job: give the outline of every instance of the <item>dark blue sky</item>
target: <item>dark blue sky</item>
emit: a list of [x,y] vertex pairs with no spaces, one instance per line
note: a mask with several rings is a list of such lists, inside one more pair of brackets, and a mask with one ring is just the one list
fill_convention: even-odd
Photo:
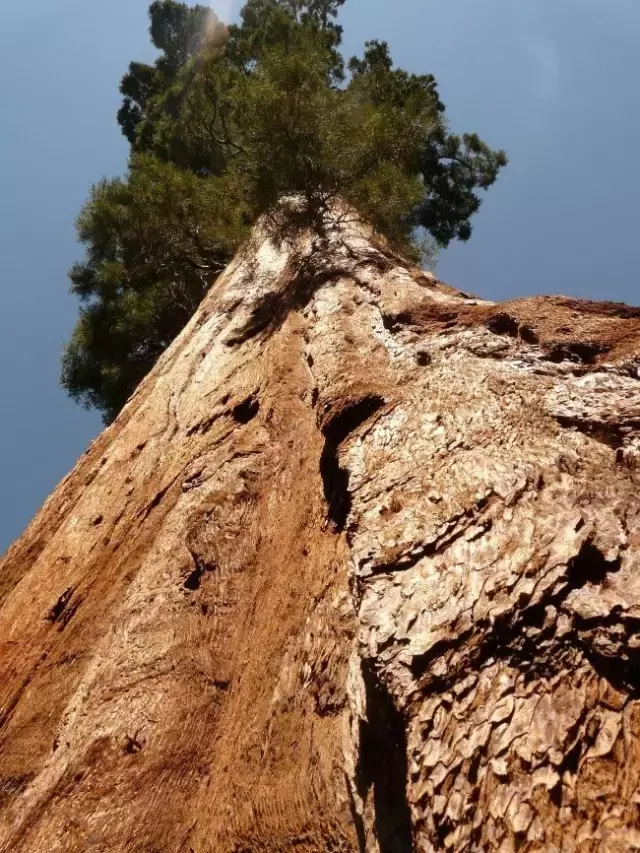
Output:
[[[637,89],[639,64],[640,6],[636,0],[484,0],[478,3],[467,0],[347,0],[342,16],[347,54],[359,51],[366,37],[388,39],[396,61],[411,70],[436,74],[454,131],[475,130],[493,145],[507,148],[511,162],[497,186],[488,193],[471,242],[442,254],[437,273],[447,281],[495,300],[543,291],[638,303],[636,277],[639,239],[637,233],[640,173],[635,154],[640,131]],[[2,0],[0,35],[1,116],[0,171],[0,552],[13,540],[100,428],[99,418],[68,401],[58,385],[60,349],[73,324],[77,306],[68,294],[66,270],[82,251],[75,243],[73,220],[93,181],[123,172],[127,151],[115,120],[119,79],[131,58],[150,58],[146,16],[147,0]],[[240,2],[212,2],[223,18],[237,13]]]

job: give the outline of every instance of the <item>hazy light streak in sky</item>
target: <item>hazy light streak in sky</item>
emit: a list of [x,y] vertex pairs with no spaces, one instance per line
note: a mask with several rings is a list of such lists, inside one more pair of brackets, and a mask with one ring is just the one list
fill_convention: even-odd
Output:
[[227,24],[231,22],[231,17],[236,3],[232,0],[214,0],[214,2],[209,2],[208,4],[215,13],[219,20]]

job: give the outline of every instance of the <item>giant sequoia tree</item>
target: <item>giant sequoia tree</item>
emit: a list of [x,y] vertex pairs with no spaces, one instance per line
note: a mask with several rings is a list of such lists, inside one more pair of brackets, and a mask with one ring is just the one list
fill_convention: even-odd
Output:
[[457,292],[399,258],[340,205],[317,231],[282,232],[277,218],[264,218],[112,425],[96,440],[0,565],[0,852],[11,853],[612,853],[637,850],[640,843],[640,476],[640,310],[548,296],[499,306]]
[[80,318],[63,357],[62,382],[73,397],[102,411],[106,422],[113,419],[133,390],[193,314],[207,290],[260,215],[281,213],[280,198],[295,195],[298,201],[279,222],[283,235],[288,227],[309,224],[321,239],[325,211],[339,198],[400,252],[415,255],[426,238],[434,245],[446,246],[452,239],[469,239],[472,217],[480,205],[478,191],[490,187],[506,160],[503,152],[493,151],[474,134],[455,135],[449,129],[434,77],[415,75],[394,67],[386,43],[368,42],[362,57],[345,62],[340,52],[341,30],[336,21],[340,0],[249,0],[242,10],[240,24],[226,28],[207,7],[157,0],[150,6],[151,38],[160,55],[153,66],[133,61],[120,86],[124,99],[117,118],[132,148],[127,176],[95,185],[78,221],[78,235],[87,248],[86,259],[71,269],[72,291],[81,299]]
[[[167,43],[155,67],[131,69],[122,119],[135,149],[128,178],[98,187],[80,223],[90,248],[87,263],[73,274],[87,305],[68,365],[81,357],[95,373],[94,402],[113,414],[131,376],[167,348],[115,420],[80,459],[0,565],[0,853],[620,853],[640,848],[640,309],[559,297],[531,298],[498,305],[458,292],[401,257],[417,226],[444,242],[464,228],[474,192],[500,160],[475,141],[447,137],[433,81],[393,70],[385,46],[372,43],[344,81],[332,5],[252,2],[224,45],[215,21],[169,3],[155,5],[154,37]],[[231,245],[243,244],[221,273]]]

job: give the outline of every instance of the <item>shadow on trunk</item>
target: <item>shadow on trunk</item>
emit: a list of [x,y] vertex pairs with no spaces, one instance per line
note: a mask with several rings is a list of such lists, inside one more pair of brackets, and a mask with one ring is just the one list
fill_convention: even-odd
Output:
[[407,748],[404,720],[384,686],[380,684],[372,669],[365,664],[363,668],[363,676],[366,692],[367,719],[361,726],[361,757],[360,772],[361,794],[364,798],[372,795],[374,811],[374,828],[381,853],[412,853],[413,848],[410,810],[406,795],[407,781]]

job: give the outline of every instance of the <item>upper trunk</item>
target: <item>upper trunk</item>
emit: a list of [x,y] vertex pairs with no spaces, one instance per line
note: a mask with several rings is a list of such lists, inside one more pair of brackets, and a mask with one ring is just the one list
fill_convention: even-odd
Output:
[[166,853],[313,851],[616,851],[640,847],[640,706],[636,697],[640,641],[639,503],[635,462],[640,410],[640,310],[555,297],[521,300],[500,307],[452,290],[380,248],[359,225],[341,221],[324,240],[273,241],[260,227],[116,421],[90,448],[0,564],[0,849],[5,853],[61,853],[67,851]]

